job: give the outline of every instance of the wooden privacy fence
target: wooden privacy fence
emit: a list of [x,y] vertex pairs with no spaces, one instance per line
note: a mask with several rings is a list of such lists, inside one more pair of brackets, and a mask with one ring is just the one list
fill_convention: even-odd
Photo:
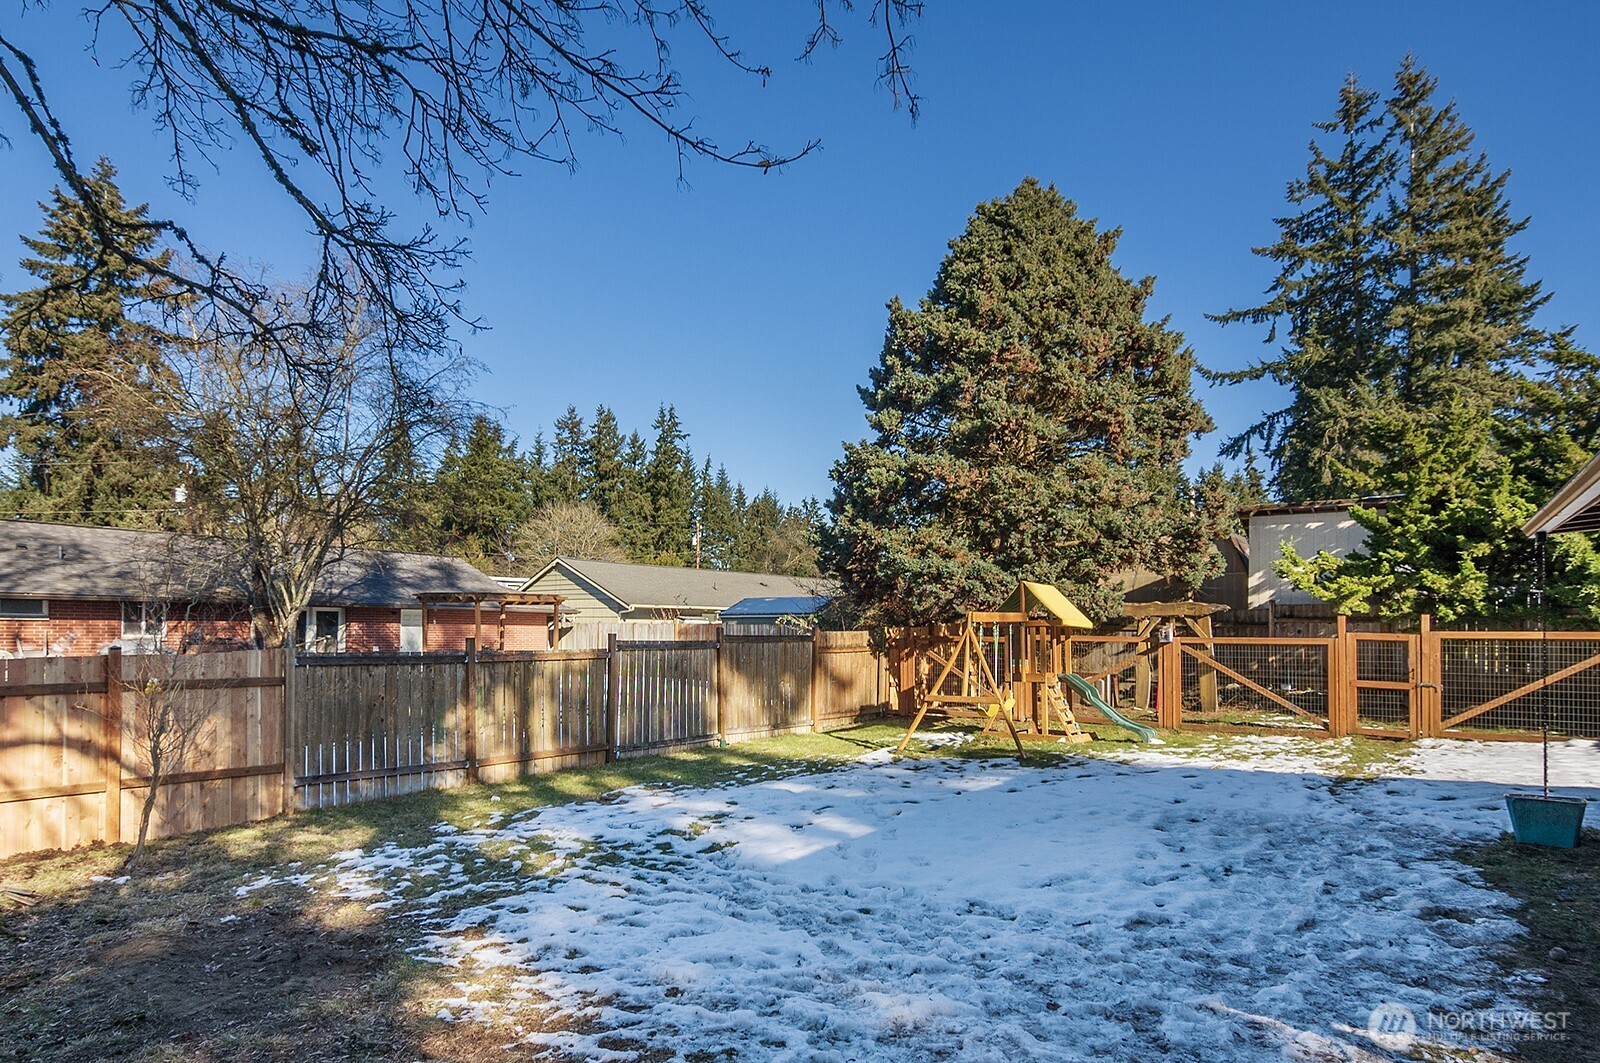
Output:
[[[1600,738],[1600,632],[1439,631],[1423,616],[1415,634],[1352,631],[1341,619],[1327,638],[1283,638],[1180,636],[1169,639],[1072,634],[1063,638],[1062,656],[1126,716],[1158,727],[1218,731],[1405,738],[1454,737],[1517,740],[1536,739],[1546,721],[1555,733]],[[919,629],[890,639],[893,667],[903,691],[899,710],[905,712],[926,683],[926,647],[950,636],[938,629]],[[1077,705],[1074,713],[1088,722],[1105,722],[1087,705]]]
[[0,855],[133,839],[150,779],[143,732],[152,690],[165,689],[180,701],[179,716],[195,722],[190,750],[159,793],[151,833],[155,838],[265,818],[293,809],[314,808],[519,775],[746,738],[847,725],[886,711],[890,695],[885,663],[862,631],[721,637],[698,641],[608,641],[606,648],[481,656],[474,651],[426,656],[303,656],[296,660],[282,651],[0,660]]
[[191,723],[187,755],[165,775],[151,822],[151,835],[158,837],[273,816],[283,810],[284,657],[277,651],[238,651],[199,655],[126,656],[113,650],[101,657],[0,659],[0,856],[40,849],[69,848],[95,841],[133,841],[150,784],[149,743],[145,740],[163,692],[177,700],[176,718]]

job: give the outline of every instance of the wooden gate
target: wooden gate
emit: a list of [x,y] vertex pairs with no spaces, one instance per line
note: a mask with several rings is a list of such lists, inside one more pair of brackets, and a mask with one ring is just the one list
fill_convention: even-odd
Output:
[[1420,706],[1419,671],[1421,640],[1419,635],[1391,633],[1350,633],[1346,652],[1353,658],[1348,663],[1352,702],[1349,713],[1349,731],[1371,736],[1413,738],[1422,735]]
[[1178,689],[1178,720],[1171,720],[1174,705],[1166,696],[1161,699],[1169,721],[1164,726],[1200,725],[1210,730],[1323,735],[1331,733],[1337,713],[1335,639],[1275,639],[1228,637],[1188,638],[1175,639],[1165,650],[1161,687]]

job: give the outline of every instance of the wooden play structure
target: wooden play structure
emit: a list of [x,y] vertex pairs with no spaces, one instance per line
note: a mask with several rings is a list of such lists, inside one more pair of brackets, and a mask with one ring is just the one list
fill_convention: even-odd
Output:
[[[909,691],[912,721],[897,749],[902,752],[929,717],[982,720],[986,731],[1004,727],[1022,758],[1022,740],[1080,743],[1095,740],[1079,723],[1073,707],[1086,705],[1101,719],[1129,730],[1140,741],[1159,741],[1156,732],[1118,712],[1118,688],[1125,672],[1133,671],[1133,707],[1149,710],[1154,698],[1154,662],[1159,646],[1180,634],[1211,637],[1211,616],[1219,607],[1189,601],[1125,605],[1125,617],[1134,621],[1134,632],[1109,639],[1135,652],[1109,667],[1083,676],[1074,673],[1074,633],[1082,643],[1094,624],[1054,585],[1024,581],[996,611],[968,613],[958,622],[926,630],[901,652],[901,690]],[[1216,701],[1216,678],[1202,678],[1202,700]]]
[[928,716],[984,720],[986,731],[1005,727],[1022,758],[1022,739],[1074,743],[1093,741],[1094,736],[1081,728],[1073,711],[1072,699],[1089,696],[1100,715],[1135,732],[1143,740],[1155,739],[1155,732],[1126,719],[1070,670],[1070,633],[1090,631],[1095,625],[1053,585],[1024,581],[998,610],[969,612],[955,625],[947,625],[916,650],[925,659],[912,663],[913,673],[925,676],[925,682],[914,684],[915,715],[897,749],[902,752]]
[[[1226,610],[1227,606],[1198,602],[1124,603],[1123,616],[1135,623],[1132,639],[1141,647],[1132,667],[1133,677],[1132,706],[1139,709],[1154,709],[1154,692],[1155,660],[1159,647],[1177,637],[1195,637],[1210,640],[1213,636],[1212,615]],[[1217,679],[1214,671],[1204,669],[1199,676],[1199,693],[1203,709],[1214,713],[1218,706]]]

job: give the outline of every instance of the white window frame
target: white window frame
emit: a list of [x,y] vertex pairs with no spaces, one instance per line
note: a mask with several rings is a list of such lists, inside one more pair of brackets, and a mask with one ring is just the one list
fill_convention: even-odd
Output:
[[[399,632],[398,645],[400,653],[424,653],[426,642],[426,610],[422,608],[401,608],[399,612]],[[415,619],[414,629],[416,634],[416,648],[408,648],[406,644],[406,637],[408,629],[407,622],[408,615],[414,615]]]
[[[305,633],[301,650],[306,653],[326,652],[341,653],[345,652],[346,640],[346,619],[345,610],[341,607],[310,607],[303,614],[305,622]],[[316,623],[318,614],[332,613],[337,615],[337,631],[335,648],[331,651],[319,651],[314,649],[317,640],[316,631]]]
[[[121,638],[152,642],[156,645],[162,645],[165,639],[167,622],[166,612],[164,608],[155,603],[144,601],[133,601],[123,600],[121,604]],[[136,610],[137,621],[130,627],[130,610]]]

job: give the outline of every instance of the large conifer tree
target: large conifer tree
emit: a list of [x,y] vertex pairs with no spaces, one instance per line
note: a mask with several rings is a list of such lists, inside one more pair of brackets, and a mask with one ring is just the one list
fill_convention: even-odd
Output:
[[1261,305],[1214,316],[1221,323],[1249,322],[1269,325],[1268,344],[1280,344],[1275,354],[1242,371],[1212,375],[1227,383],[1269,378],[1289,388],[1289,405],[1269,413],[1223,447],[1233,457],[1260,443],[1273,466],[1273,487],[1285,498],[1331,498],[1356,494],[1384,460],[1371,439],[1372,426],[1391,398],[1394,357],[1389,345],[1394,264],[1379,216],[1396,169],[1395,155],[1383,141],[1380,96],[1350,79],[1343,85],[1334,119],[1316,125],[1337,147],[1331,153],[1313,140],[1305,176],[1289,183],[1288,200],[1298,212],[1278,219],[1280,239],[1255,251],[1282,267]]
[[1112,574],[1138,564],[1195,586],[1213,567],[1216,555],[1180,467],[1192,436],[1211,427],[1189,386],[1193,359],[1180,334],[1145,315],[1154,280],[1129,281],[1110,262],[1120,232],[1099,230],[1054,189],[1029,178],[1007,197],[980,205],[942,263],[933,287],[915,310],[892,300],[882,357],[861,392],[873,436],[851,445],[833,469],[832,525],[824,534],[825,565],[841,577],[868,619],[898,624],[943,619],[955,610],[996,605],[1021,578],[1055,582],[1094,617],[1113,616],[1121,598]]
[[[1571,344],[1571,330],[1546,330],[1535,320],[1548,299],[1511,243],[1529,224],[1513,215],[1506,193],[1508,173],[1493,171],[1452,102],[1437,102],[1437,81],[1408,56],[1395,74],[1393,92],[1378,111],[1376,95],[1349,81],[1342,91],[1340,121],[1319,128],[1343,137],[1337,166],[1314,143],[1308,178],[1289,189],[1302,213],[1279,220],[1280,240],[1258,251],[1281,268],[1263,306],[1221,315],[1218,320],[1268,323],[1285,334],[1279,353],[1242,372],[1216,375],[1225,380],[1271,378],[1290,387],[1290,403],[1230,442],[1238,450],[1259,439],[1273,467],[1276,492],[1285,500],[1388,494],[1402,496],[1389,508],[1356,511],[1369,539],[1350,559],[1286,557],[1279,569],[1291,581],[1341,608],[1466,620],[1517,612],[1529,594],[1532,556],[1519,526],[1600,442],[1600,419],[1593,411],[1600,361]],[[1552,588],[1579,587],[1595,564],[1588,543],[1567,543],[1554,555]],[[1365,332],[1331,330],[1327,323],[1360,320]],[[1341,336],[1342,357],[1327,358],[1329,335]],[[1582,594],[1561,592],[1552,601],[1578,604]]]
[[182,482],[182,470],[158,449],[136,435],[107,404],[167,372],[162,351],[169,340],[156,323],[174,303],[170,284],[114,249],[129,247],[164,267],[171,253],[157,252],[158,230],[148,221],[146,207],[126,205],[116,185],[114,167],[102,158],[94,170],[91,189],[113,234],[94,224],[80,199],[55,190],[44,208],[46,221],[39,236],[22,240],[30,253],[20,264],[41,283],[35,288],[1,297],[4,356],[0,361],[0,397],[10,401],[0,412],[0,444],[14,448],[19,470],[8,509],[23,516],[93,524],[152,526],[170,522],[172,490]]

